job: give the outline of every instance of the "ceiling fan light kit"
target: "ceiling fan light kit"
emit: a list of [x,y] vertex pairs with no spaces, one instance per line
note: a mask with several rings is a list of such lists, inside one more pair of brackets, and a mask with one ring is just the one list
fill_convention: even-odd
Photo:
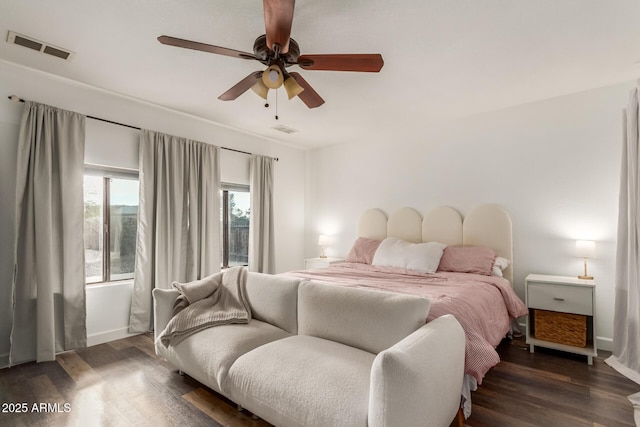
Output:
[[258,37],[254,43],[253,54],[236,50],[164,35],[157,38],[162,44],[244,59],[256,60],[267,66],[267,70],[253,72],[224,93],[218,98],[225,101],[234,100],[250,88],[265,100],[269,89],[277,89],[284,85],[289,99],[298,96],[308,108],[316,108],[325,102],[299,73],[287,73],[286,68],[297,65],[305,70],[345,71],[360,72],[379,72],[384,64],[381,54],[341,54],[301,55],[297,42],[290,37],[294,10],[295,0],[263,0],[265,26],[266,34]]

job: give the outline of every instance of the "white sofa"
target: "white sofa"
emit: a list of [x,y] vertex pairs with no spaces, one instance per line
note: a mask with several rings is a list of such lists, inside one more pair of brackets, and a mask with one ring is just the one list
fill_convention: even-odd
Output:
[[[459,409],[464,367],[465,339],[461,326],[453,316],[443,316],[425,325],[430,303],[427,299],[378,291],[347,288],[279,276],[248,273],[245,291],[252,313],[250,324],[235,324],[212,327],[194,334],[175,346],[165,347],[157,340],[156,353],[190,376],[272,424],[279,426],[449,426]],[[177,291],[154,289],[155,331],[162,331],[170,318]]]

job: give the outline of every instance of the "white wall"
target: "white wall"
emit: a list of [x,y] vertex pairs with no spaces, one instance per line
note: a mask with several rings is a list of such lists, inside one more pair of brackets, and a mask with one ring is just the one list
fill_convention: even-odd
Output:
[[582,261],[574,257],[575,239],[597,240],[597,257],[589,262],[590,270],[597,282],[597,333],[600,347],[610,349],[613,324],[615,249],[622,127],[621,116],[634,82],[612,86],[475,116],[436,126],[424,126],[421,137],[402,137],[416,132],[399,129],[397,139],[390,141],[360,141],[307,152],[306,257],[317,256],[319,248],[315,245],[319,233],[335,235],[335,244],[327,250],[329,255],[342,256],[347,254],[356,236],[355,224],[359,215],[367,208],[378,207],[389,213],[402,206],[414,207],[424,214],[431,206],[450,205],[464,214],[476,204],[497,203],[509,211],[513,220],[515,284],[516,292],[524,299],[524,279],[529,272],[573,276],[581,273]]
[[108,284],[92,285],[87,288],[86,296],[87,324],[87,346],[91,346],[100,344],[129,336],[138,335],[128,333],[130,308],[130,304],[133,292],[133,280]]
[[[276,247],[276,270],[280,272],[302,268],[304,247],[304,152],[276,142],[217,125],[211,122],[149,104],[138,100],[74,82],[0,60],[0,166],[0,197],[2,201],[0,213],[0,239],[7,244],[0,245],[0,367],[9,350],[11,286],[13,257],[12,250],[15,201],[16,148],[22,104],[11,102],[4,97],[14,94],[23,98],[90,115],[235,149],[280,158],[275,167],[275,188],[274,192]],[[88,163],[113,164],[120,161],[123,167],[138,167],[130,159],[131,155],[137,156],[137,143],[128,130],[121,127],[87,120],[88,151]],[[94,316],[95,310],[91,309],[91,303],[105,297],[114,304],[113,313],[120,313],[128,309],[130,294],[125,287],[100,290],[89,287],[87,291],[88,308],[88,333],[97,342],[100,336],[122,328],[121,316],[117,315],[110,321]],[[221,176],[225,179],[233,181],[246,179],[249,164],[241,161],[242,156],[223,150]]]

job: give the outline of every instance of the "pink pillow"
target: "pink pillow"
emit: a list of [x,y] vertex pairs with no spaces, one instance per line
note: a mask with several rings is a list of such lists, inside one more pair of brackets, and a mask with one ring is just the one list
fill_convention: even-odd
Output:
[[354,243],[354,244],[346,259],[346,262],[357,263],[371,264],[373,260],[375,254],[381,242],[380,240],[371,239],[362,237],[359,237]]
[[449,272],[470,273],[484,275],[491,275],[493,265],[497,255],[496,251],[492,249],[484,247],[446,247],[437,271]]

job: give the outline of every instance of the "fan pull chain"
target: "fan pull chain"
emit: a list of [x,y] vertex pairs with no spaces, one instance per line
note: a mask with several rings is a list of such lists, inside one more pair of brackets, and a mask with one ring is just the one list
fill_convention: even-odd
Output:
[[[275,90],[275,107],[276,109],[275,120],[277,120],[279,119],[278,112],[278,92],[279,91]],[[265,108],[269,108],[270,105],[269,105],[268,101],[266,101],[264,106]]]

